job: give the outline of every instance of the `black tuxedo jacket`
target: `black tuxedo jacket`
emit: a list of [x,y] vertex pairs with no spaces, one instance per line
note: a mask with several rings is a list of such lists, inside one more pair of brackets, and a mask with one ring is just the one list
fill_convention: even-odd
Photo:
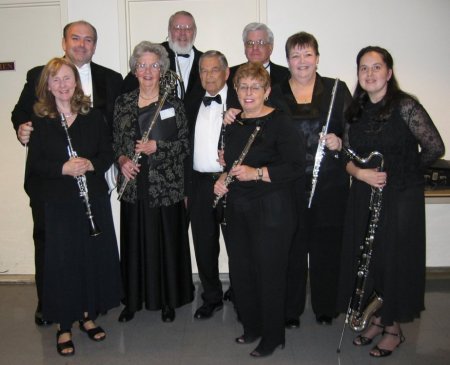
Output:
[[[120,95],[123,79],[121,75],[122,74],[92,62],[90,64],[91,68],[93,89],[94,108],[100,110],[108,124],[112,131],[112,122],[115,99]],[[13,110],[11,119],[16,130],[20,125],[32,119],[33,114],[33,106],[37,100],[36,95],[36,88],[38,84],[40,76],[44,66],[38,66],[28,71],[25,84],[18,101]]]
[[[283,66],[278,65],[270,61],[269,60],[270,69],[271,87],[281,82],[290,76],[290,74],[289,69]],[[229,86],[234,87],[233,83],[233,79],[235,74],[237,70],[242,64],[238,65],[237,65],[230,68],[230,75],[227,82]]]
[[[185,95],[184,100],[185,104],[190,103],[194,100],[196,100],[204,95],[204,91],[201,84],[199,73],[199,58],[204,53],[200,51],[193,47],[194,53],[194,58],[191,71],[189,77],[188,86],[186,91],[185,89]],[[126,93],[131,91],[139,87],[138,81],[134,74],[130,71],[125,78],[122,89],[122,93]],[[170,49],[168,42],[164,42],[160,44],[167,50],[169,56],[170,66],[170,70],[176,72],[176,67],[175,54],[172,49]]]
[[[190,150],[191,152],[185,161],[185,186],[186,194],[184,195],[190,196],[192,192],[192,188],[193,180],[192,176],[193,174],[193,156],[194,152],[195,130],[196,123],[198,114],[202,101],[203,97],[205,94],[205,90],[203,90],[203,93],[200,98],[195,99],[197,100],[192,100],[190,104],[186,105],[186,114],[188,119],[189,127],[189,134]],[[236,92],[232,88],[228,87],[226,105],[227,109],[232,108],[241,108],[238,100]]]

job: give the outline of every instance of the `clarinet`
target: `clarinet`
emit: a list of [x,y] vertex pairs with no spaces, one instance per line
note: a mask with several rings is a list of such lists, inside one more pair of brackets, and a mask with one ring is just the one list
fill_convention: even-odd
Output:
[[[163,106],[165,101],[170,93],[176,85],[178,77],[173,71],[168,70],[161,79],[160,86],[164,91],[163,95],[160,100],[156,111],[153,117],[147,130],[143,134],[141,140],[142,143],[146,143],[149,139],[150,134],[155,124],[158,117]],[[128,184],[130,180],[126,177],[118,193],[118,200],[121,200],[122,196],[125,191]],[[134,154],[132,161],[136,166],[141,156],[141,152]]]
[[[225,147],[225,140],[226,124],[222,123],[221,131],[220,136],[220,148],[223,154]],[[224,213],[225,211],[227,206],[227,196],[225,195],[222,200],[222,205]],[[222,226],[226,226],[227,224],[225,216],[225,212],[223,215],[222,220],[220,223]],[[224,118],[226,111],[226,105],[224,104],[223,106],[222,119]]]
[[[88,193],[87,180],[85,174],[74,177],[78,186],[79,192],[79,196],[82,198],[85,208],[86,215],[88,219],[89,225],[89,232],[90,236],[94,237],[102,233],[101,232],[96,223],[92,212]],[[67,146],[69,158],[77,158],[78,156],[72,145],[70,134],[69,135],[67,120],[62,112],[60,115],[61,120],[61,124],[65,132],[68,144]]]
[[[246,156],[257,135],[261,128],[261,126],[257,126],[250,136],[245,146],[238,159],[234,161],[234,162],[230,170],[230,171],[234,168],[241,164]],[[234,181],[234,176],[229,173],[228,173],[224,181],[224,182],[225,187],[229,187],[227,186]],[[213,203],[213,208],[215,208],[222,197],[223,195],[217,194]]]
[[[311,205],[318,179],[320,167],[323,158],[325,154],[324,152],[325,146],[325,141],[321,140],[318,145],[315,156],[315,161],[312,176],[312,181],[311,192],[308,204],[308,208],[311,208]],[[330,103],[328,112],[326,122],[321,131],[321,136],[325,136],[327,133],[330,121],[335,99],[337,88],[338,87],[339,79],[336,77],[334,85],[332,90]]]
[[[371,187],[371,195],[369,205],[370,214],[365,238],[360,247],[361,252],[358,264],[354,290],[349,303],[338,349],[340,351],[345,326],[348,324],[353,331],[359,332],[366,329],[372,315],[383,305],[383,299],[375,292],[371,295],[365,308],[363,307],[367,279],[369,275],[369,269],[373,251],[373,247],[375,236],[379,221],[382,205],[382,194],[383,188],[377,188]],[[343,147],[342,150],[350,159],[355,160],[362,164],[367,164],[372,158],[377,157],[381,160],[377,171],[384,171],[384,156],[378,151],[371,152],[367,158],[360,158],[354,151],[349,148]]]

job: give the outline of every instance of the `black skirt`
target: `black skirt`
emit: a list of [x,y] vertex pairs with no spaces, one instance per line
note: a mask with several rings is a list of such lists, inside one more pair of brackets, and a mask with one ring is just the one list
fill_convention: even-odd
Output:
[[179,307],[192,301],[194,297],[194,288],[193,283],[186,215],[183,201],[168,206],[150,208],[147,199],[138,199],[136,204],[121,202],[121,261],[122,277],[125,291],[123,301],[130,311],[134,312],[142,309],[143,305],[149,310],[158,310],[168,305],[174,308]]

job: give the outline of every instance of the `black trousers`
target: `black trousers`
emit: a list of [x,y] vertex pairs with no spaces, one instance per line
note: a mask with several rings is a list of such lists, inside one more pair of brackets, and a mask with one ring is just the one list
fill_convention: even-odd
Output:
[[286,280],[289,250],[292,239],[294,223],[293,200],[288,193],[281,191],[271,193],[267,196],[243,203],[229,205],[226,210],[227,226],[230,274],[232,274],[235,299],[235,304],[240,315],[245,334],[262,336],[263,345],[274,346],[284,342],[285,336],[284,317]]
[[[221,301],[223,293],[222,286],[219,276],[219,264],[218,260],[220,251],[219,239],[221,226],[220,221],[221,218],[216,209],[212,207],[215,196],[213,190],[215,182],[221,173],[201,173],[193,171],[193,191],[188,204],[189,208],[193,241],[199,276],[203,287],[202,297],[204,302],[209,303],[215,303]],[[226,237],[226,230],[222,225],[222,232],[225,239]]]
[[[307,280],[309,272],[312,310],[317,315],[323,315],[334,317],[337,312],[336,306],[339,275],[340,259],[342,244],[342,226],[320,226],[314,225],[312,216],[305,212],[305,222],[296,232],[289,256],[288,280],[286,306],[286,319],[297,319],[305,310]],[[308,269],[308,257],[309,259],[309,271]]]
[[30,205],[32,210],[33,226],[33,236],[35,251],[35,280],[37,292],[38,302],[37,310],[41,312],[42,303],[43,281],[44,264],[45,254],[45,205],[43,201],[31,200]]

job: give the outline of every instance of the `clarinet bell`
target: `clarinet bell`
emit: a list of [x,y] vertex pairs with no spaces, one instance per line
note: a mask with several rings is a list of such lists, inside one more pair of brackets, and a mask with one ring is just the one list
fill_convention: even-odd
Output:
[[94,220],[95,219],[90,218],[89,221],[89,233],[91,237],[93,237],[97,236],[101,234],[101,231]]

